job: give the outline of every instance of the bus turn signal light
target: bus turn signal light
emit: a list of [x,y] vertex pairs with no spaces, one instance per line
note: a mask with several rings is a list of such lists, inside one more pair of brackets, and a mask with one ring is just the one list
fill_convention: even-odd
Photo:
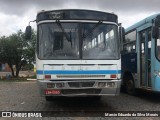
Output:
[[51,79],[51,75],[45,75],[45,79]]
[[112,74],[111,76],[110,74],[110,78],[116,78],[117,77],[116,74]]

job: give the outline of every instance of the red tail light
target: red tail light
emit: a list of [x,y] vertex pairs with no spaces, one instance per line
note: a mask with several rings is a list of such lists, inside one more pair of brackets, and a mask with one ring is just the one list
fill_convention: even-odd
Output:
[[116,74],[112,74],[111,76],[110,74],[110,78],[116,78],[117,77]]
[[45,75],[45,79],[51,79],[51,75]]

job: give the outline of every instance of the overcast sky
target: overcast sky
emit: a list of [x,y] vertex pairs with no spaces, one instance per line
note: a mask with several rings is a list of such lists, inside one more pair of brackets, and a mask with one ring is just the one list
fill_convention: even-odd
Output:
[[[118,15],[119,19],[119,23],[122,23],[122,26],[127,27],[144,18],[151,15],[156,13],[160,13],[160,0],[0,0],[0,36],[7,35],[17,32],[17,30],[21,29],[24,31],[30,20],[34,20],[36,17],[37,12],[43,10],[66,9],[87,9],[96,10],[100,11],[113,12]],[[36,28],[36,24],[32,23],[31,25],[35,28]]]

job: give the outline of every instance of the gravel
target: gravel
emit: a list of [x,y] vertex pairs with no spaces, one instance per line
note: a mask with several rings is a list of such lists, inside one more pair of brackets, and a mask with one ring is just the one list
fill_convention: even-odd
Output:
[[[0,111],[24,111],[22,112],[29,111],[52,111],[49,115],[53,116],[53,115],[53,111],[58,112],[65,117],[55,116],[57,117],[36,118],[38,119],[48,120],[52,119],[59,120],[74,120],[72,119],[81,120],[105,120],[103,119],[121,120],[128,119],[135,120],[139,119],[140,120],[159,120],[160,118],[158,117],[104,117],[105,113],[112,111],[116,112],[117,111],[123,112],[124,111],[156,111],[160,111],[160,94],[156,93],[151,93],[143,92],[141,91],[139,95],[135,96],[131,96],[127,94],[122,92],[119,96],[106,96],[102,97],[100,101],[97,100],[92,97],[88,98],[83,97],[79,97],[57,98],[50,102],[44,100],[46,99],[42,97],[39,94],[38,87],[36,83],[37,82],[0,82]],[[101,111],[99,117],[88,117],[93,115],[97,116]],[[24,118],[30,120],[35,119],[35,118]],[[55,115],[59,115],[59,113],[54,114]],[[82,117],[86,115],[88,116],[86,117]],[[77,117],[72,117],[75,115]],[[23,118],[18,118],[21,119]]]

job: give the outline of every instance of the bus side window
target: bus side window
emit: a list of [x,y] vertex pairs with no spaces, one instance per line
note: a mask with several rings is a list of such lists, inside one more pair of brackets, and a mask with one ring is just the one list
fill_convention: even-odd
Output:
[[123,48],[123,53],[127,53],[127,45],[124,45]]
[[132,52],[135,52],[136,50],[136,45],[133,45],[132,48]]
[[159,50],[158,54],[158,58],[160,61],[160,46],[158,46],[158,52]]
[[157,39],[157,52],[156,50],[157,54],[157,57],[160,61],[160,39]]
[[133,43],[128,43],[123,46],[123,53],[127,53],[134,52],[136,51],[136,47],[135,42],[131,42]]
[[123,52],[121,53],[126,53],[135,52],[136,50],[136,30],[135,30],[131,32],[130,32],[125,35],[125,38],[123,46]]

